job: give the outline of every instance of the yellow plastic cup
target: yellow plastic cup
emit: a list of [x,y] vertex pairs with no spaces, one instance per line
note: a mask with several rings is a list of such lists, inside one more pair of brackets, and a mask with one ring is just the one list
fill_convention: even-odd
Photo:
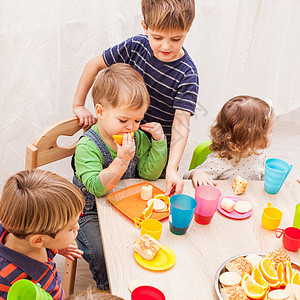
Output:
[[270,202],[268,202],[268,206],[265,208],[264,208],[261,221],[264,228],[268,229],[269,230],[275,230],[280,224],[283,214],[280,210],[274,207],[273,206]]
[[141,228],[141,235],[146,234],[150,235],[152,237],[158,241],[161,236],[163,227],[161,222],[155,219],[149,219],[143,220],[139,218],[135,218],[134,220],[135,222],[135,226],[138,228],[142,227]]

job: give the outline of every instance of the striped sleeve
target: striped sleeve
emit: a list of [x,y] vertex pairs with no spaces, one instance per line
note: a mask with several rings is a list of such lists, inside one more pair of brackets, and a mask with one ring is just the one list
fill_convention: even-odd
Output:
[[128,39],[119,44],[109,48],[102,53],[103,58],[106,65],[109,66],[116,63],[128,63],[130,62],[131,42],[131,38]]

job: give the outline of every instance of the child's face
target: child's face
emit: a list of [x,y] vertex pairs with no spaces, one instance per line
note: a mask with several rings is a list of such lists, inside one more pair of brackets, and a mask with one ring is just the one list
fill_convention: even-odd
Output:
[[44,246],[47,248],[56,249],[61,249],[65,248],[70,245],[74,241],[77,236],[77,234],[79,227],[78,221],[79,219],[79,214],[78,216],[70,220],[63,230],[57,233],[54,239],[49,236],[45,240]]
[[127,109],[123,106],[115,108],[108,106],[103,107],[102,105],[98,104],[96,106],[96,113],[99,121],[98,124],[98,129],[103,138],[107,137],[112,138],[112,135],[116,135],[133,132],[137,131],[147,109],[147,104],[138,109]]
[[149,28],[143,26],[146,35],[148,36],[150,45],[155,57],[162,61],[167,62],[175,61],[183,56],[184,52],[182,48],[187,32],[177,31],[166,32],[162,31],[154,31]]

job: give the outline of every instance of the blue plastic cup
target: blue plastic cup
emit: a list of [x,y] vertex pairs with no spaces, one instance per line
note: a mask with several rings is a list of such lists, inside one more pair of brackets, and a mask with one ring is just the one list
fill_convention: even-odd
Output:
[[270,194],[274,194],[278,193],[285,180],[289,173],[292,168],[292,165],[290,165],[286,162],[280,159],[272,158],[267,160],[266,159],[265,167],[264,188],[266,192]]
[[179,195],[175,195],[170,198],[170,213],[169,217],[170,231],[175,234],[177,235],[181,235],[185,234],[190,224],[194,214],[197,205],[197,201],[192,197],[187,195],[181,194],[177,194]]

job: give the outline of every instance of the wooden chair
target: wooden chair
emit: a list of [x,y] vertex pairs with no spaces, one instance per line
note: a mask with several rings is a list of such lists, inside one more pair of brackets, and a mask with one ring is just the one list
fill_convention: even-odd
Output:
[[193,153],[192,159],[189,168],[189,170],[195,169],[198,165],[202,164],[206,159],[207,156],[212,152],[209,147],[211,143],[211,141],[207,141],[200,144],[196,147]]
[[[66,147],[57,145],[57,139],[61,136],[72,136],[82,128],[78,124],[78,118],[75,116],[70,118],[60,121],[50,126],[46,129],[36,138],[34,142],[26,147],[26,156],[25,169],[33,169],[47,164],[67,157],[73,155],[76,146],[76,142],[71,145]],[[71,295],[74,291],[75,278],[76,272],[77,260],[76,257],[74,261],[68,260],[70,259],[65,259],[64,273],[63,278],[63,287],[65,292],[65,296]]]

